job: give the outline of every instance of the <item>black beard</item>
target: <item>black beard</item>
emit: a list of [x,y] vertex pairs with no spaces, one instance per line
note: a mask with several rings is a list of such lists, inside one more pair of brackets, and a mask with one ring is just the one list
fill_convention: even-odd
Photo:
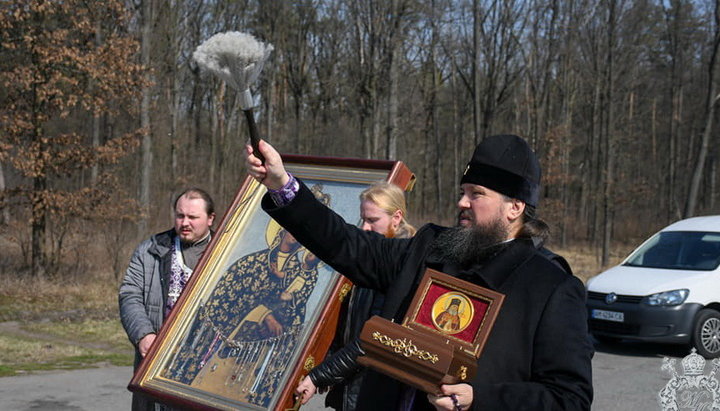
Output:
[[495,255],[504,248],[509,233],[507,227],[503,225],[501,219],[497,219],[483,226],[459,227],[450,228],[440,233],[433,243],[433,253],[441,258],[443,262],[453,263],[465,268],[484,262]]

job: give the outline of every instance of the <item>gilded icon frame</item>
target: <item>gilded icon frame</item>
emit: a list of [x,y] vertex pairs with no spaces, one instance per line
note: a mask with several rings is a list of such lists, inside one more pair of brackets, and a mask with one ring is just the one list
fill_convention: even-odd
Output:
[[[164,323],[154,343],[127,388],[167,404],[191,409],[277,410],[291,408],[295,402],[293,392],[296,385],[325,355],[334,335],[341,302],[352,286],[349,281],[315,258],[279,228],[259,206],[265,189],[249,176],[244,181],[175,307]],[[376,181],[387,180],[407,190],[413,189],[414,176],[402,162],[284,155],[286,169],[316,191],[316,196],[351,223],[359,222],[359,192]],[[269,326],[269,316],[280,318],[280,331]]]

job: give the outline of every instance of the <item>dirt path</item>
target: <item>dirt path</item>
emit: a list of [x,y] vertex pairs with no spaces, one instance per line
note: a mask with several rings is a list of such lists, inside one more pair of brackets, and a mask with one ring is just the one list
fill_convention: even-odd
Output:
[[[131,394],[126,388],[132,376],[132,367],[121,367],[98,363],[94,368],[71,370],[38,371],[27,374],[0,378],[0,410],[61,410],[76,411],[93,410],[122,411],[131,409]],[[64,338],[57,335],[23,329],[23,322],[15,321],[0,322],[0,335],[24,338],[54,344],[61,344],[109,352],[118,352],[118,347],[108,343],[80,341],[76,339]]]
[[92,349],[96,349],[108,351],[117,351],[117,348],[109,344],[98,342],[94,342],[80,341],[73,339],[62,338],[57,335],[30,331],[22,329],[20,321],[7,321],[5,322],[0,322],[0,334],[10,336],[14,336],[55,343],[78,346],[83,348]]

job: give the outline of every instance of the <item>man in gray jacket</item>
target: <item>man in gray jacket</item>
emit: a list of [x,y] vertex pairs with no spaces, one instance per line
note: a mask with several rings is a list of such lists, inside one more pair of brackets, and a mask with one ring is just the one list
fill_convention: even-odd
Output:
[[[204,190],[197,188],[190,188],[181,193],[176,199],[174,205],[174,228],[154,235],[140,244],[134,252],[119,290],[119,304],[121,321],[130,341],[135,347],[135,360],[134,365],[136,369],[156,338],[156,333],[174,305],[212,237],[211,227],[215,216],[213,199]],[[141,410],[154,409],[155,405],[134,393],[132,410]]]

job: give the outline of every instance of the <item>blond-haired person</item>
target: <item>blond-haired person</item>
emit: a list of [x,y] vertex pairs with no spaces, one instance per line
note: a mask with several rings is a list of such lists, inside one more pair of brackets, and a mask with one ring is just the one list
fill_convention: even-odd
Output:
[[[310,372],[296,389],[296,393],[303,396],[304,404],[319,390],[330,389],[325,400],[325,405],[337,410],[351,411],[356,409],[357,399],[365,370],[357,365],[355,359],[360,352],[358,340],[363,324],[373,315],[378,315],[384,301],[384,295],[371,289],[356,286],[353,290],[349,303],[344,327],[338,329],[336,340],[345,345],[334,353]],[[366,231],[373,231],[389,238],[408,238],[413,236],[417,230],[406,220],[407,211],[404,191],[395,185],[387,182],[377,182],[366,189],[360,194],[361,228]]]

